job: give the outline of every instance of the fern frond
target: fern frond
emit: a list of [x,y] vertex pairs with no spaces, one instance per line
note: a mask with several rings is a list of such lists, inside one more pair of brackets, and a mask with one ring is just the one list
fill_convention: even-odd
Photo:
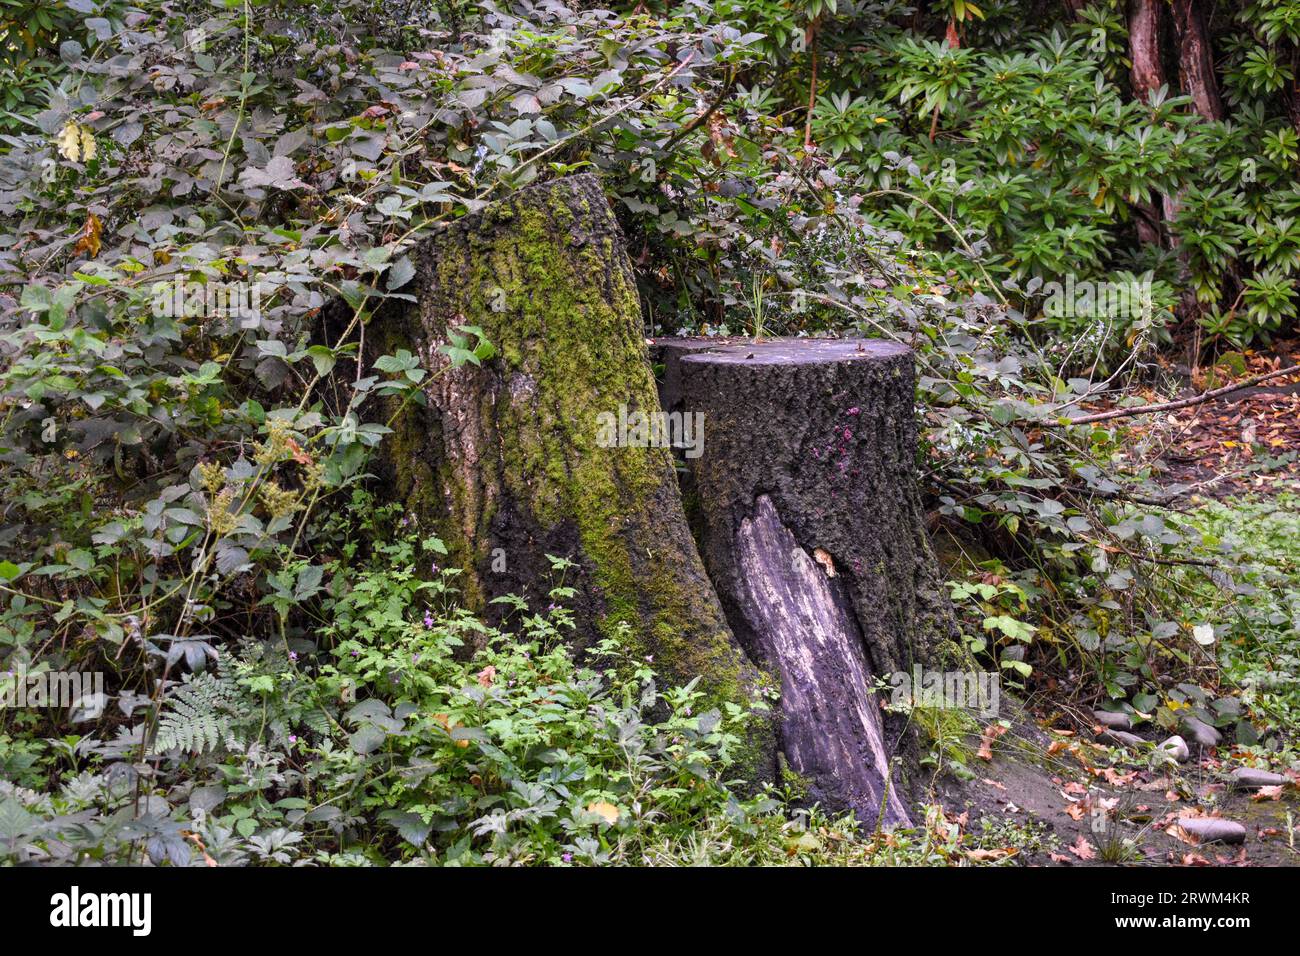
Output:
[[235,728],[245,713],[237,683],[232,678],[205,672],[187,676],[165,701],[154,745],[156,751],[161,752],[178,749],[198,755],[234,743]]

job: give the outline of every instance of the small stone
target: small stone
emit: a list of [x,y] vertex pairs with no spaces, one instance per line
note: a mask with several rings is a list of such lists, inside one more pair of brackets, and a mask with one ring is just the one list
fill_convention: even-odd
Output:
[[1206,747],[1216,747],[1221,743],[1222,737],[1219,731],[1212,726],[1194,717],[1186,717],[1182,723],[1182,727],[1189,735],[1196,744]]
[[1134,734],[1119,730],[1105,730],[1098,735],[1098,739],[1104,742],[1127,747],[1136,747],[1148,743],[1144,739]]
[[1227,844],[1239,844],[1245,841],[1247,831],[1243,824],[1220,818],[1192,817],[1181,817],[1176,821],[1179,827],[1202,843],[1219,842]]
[[1264,786],[1275,786],[1287,784],[1287,778],[1279,774],[1252,768],[1239,767],[1233,770],[1231,774],[1233,788],[1238,789],[1251,789]]
[[1095,710],[1093,714],[1095,721],[1108,729],[1124,731],[1130,730],[1132,726],[1131,718],[1126,713]]
[[1190,756],[1190,752],[1186,743],[1182,737],[1176,735],[1167,739],[1159,745],[1159,749],[1168,753],[1176,762],[1183,763],[1189,760]]

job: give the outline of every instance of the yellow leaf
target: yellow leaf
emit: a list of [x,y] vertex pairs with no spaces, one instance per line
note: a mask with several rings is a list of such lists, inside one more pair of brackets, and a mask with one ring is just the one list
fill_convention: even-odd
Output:
[[82,162],[94,159],[96,154],[96,142],[93,134],[89,129],[69,120],[63,128],[56,141],[60,152],[67,160],[74,162]]
[[586,807],[587,811],[601,817],[610,825],[617,823],[620,814],[618,809],[613,805],[604,801],[594,801]]

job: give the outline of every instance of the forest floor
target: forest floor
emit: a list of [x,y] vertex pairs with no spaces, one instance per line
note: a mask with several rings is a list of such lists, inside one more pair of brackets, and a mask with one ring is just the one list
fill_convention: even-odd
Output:
[[[1289,375],[1236,391],[1210,402],[1168,412],[1134,430],[1144,456],[1159,462],[1166,483],[1181,493],[1227,498],[1245,493],[1266,494],[1300,486],[1300,375]],[[1212,368],[1199,369],[1190,376],[1188,394],[1300,364],[1300,340],[1277,342],[1269,352],[1232,353]]]
[[[1063,729],[1045,730],[1023,711],[1010,732],[1002,736],[975,778],[946,793],[945,807],[960,807],[959,823],[991,829],[1003,822],[1016,824],[1018,830],[1036,827],[1042,835],[1031,848],[1008,846],[1023,865],[1300,866],[1300,818],[1296,801],[1300,779],[1292,773],[1289,787],[1234,789],[1228,771],[1243,763],[1229,746],[1198,752],[1181,764],[1144,750],[1112,747],[1094,741],[1092,732]],[[1177,824],[1183,817],[1216,817],[1241,823],[1247,833],[1242,844],[1201,843]]]
[[[982,751],[971,763],[975,778],[935,788],[951,820],[966,829],[978,824],[987,830],[1008,821],[1007,833],[1039,832],[1031,843],[1008,841],[1007,855],[1029,865],[1300,866],[1300,777],[1281,754],[1269,767],[1258,748],[1240,747],[1225,739],[1218,747],[1201,747],[1191,742],[1187,762],[1175,762],[1154,749],[1170,734],[1148,724],[1133,731],[1152,746],[1109,745],[1092,714],[1039,696],[1018,707],[1009,731],[985,748],[977,735],[965,741],[971,752]],[[1300,488],[1300,374],[1231,393],[1217,400],[1157,415],[1134,427],[1134,449],[1139,457],[1155,464],[1180,511],[1195,513],[1213,508],[1219,523],[1247,536],[1260,525],[1260,515],[1290,511]],[[1277,344],[1271,353],[1235,355],[1229,365],[1191,375],[1182,397],[1300,363],[1300,341]],[[1245,841],[1236,845],[1202,842],[1178,825],[1179,818],[1212,817],[1238,822],[1245,828]],[[1288,782],[1281,786],[1235,788],[1230,773],[1241,766],[1282,773]],[[1300,564],[1299,523],[1281,525],[1284,551],[1283,574]],[[1280,738],[1296,744],[1295,727],[1278,727]],[[1275,560],[1277,552],[1264,548],[1259,560]]]

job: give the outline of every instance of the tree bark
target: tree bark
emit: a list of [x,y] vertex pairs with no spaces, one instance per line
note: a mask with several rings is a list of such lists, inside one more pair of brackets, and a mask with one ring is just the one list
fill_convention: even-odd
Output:
[[1130,57],[1132,64],[1131,76],[1134,96],[1143,102],[1148,102],[1150,94],[1166,84],[1161,55],[1161,35],[1164,0],[1132,0],[1129,23]]
[[1179,50],[1179,67],[1184,91],[1192,97],[1197,114],[1211,120],[1223,120],[1224,112],[1214,69],[1212,49],[1203,12],[1197,0],[1172,0],[1172,17]]
[[[807,779],[815,798],[832,807],[853,809],[867,822],[904,823],[915,763],[913,740],[903,732],[904,719],[882,718],[878,698],[869,695],[873,679],[965,660],[926,532],[915,472],[917,441],[914,413],[914,370],[909,349],[880,341],[778,340],[757,343],[678,339],[655,343],[664,368],[662,403],[669,412],[704,415],[704,452],[691,465],[690,501],[703,559],[735,633],[752,658],[781,675],[781,747],[792,767]],[[898,754],[901,774],[891,773],[890,755]]]
[[[677,681],[699,677],[712,702],[751,705],[763,678],[734,640],[696,551],[681,503],[671,452],[665,447],[601,447],[601,415],[658,411],[655,384],[647,360],[639,302],[620,231],[595,176],[582,175],[526,188],[454,223],[415,249],[416,276],[404,288],[417,302],[393,304],[373,318],[370,339],[383,353],[409,348],[429,371],[421,403],[401,412],[385,448],[387,488],[423,526],[442,537],[470,608],[499,614],[491,599],[508,594],[525,595],[535,610],[547,608],[546,582],[555,578],[548,555],[572,558],[578,565],[563,581],[575,589],[576,642],[580,647],[624,631],[633,651]],[[479,326],[498,352],[480,366],[451,367],[441,348],[461,325]],[[752,743],[765,746],[760,732]]]

